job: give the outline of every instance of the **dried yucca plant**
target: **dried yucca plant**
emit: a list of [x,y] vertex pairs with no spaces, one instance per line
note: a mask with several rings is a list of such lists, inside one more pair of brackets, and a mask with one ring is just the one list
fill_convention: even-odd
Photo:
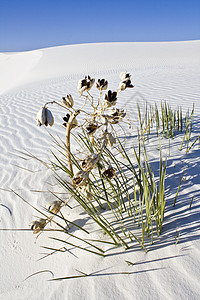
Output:
[[[133,87],[130,74],[124,71],[120,75],[120,82],[118,88],[114,91],[108,90],[108,80],[99,78],[95,84],[95,79],[88,76],[78,82],[78,91],[81,97],[85,99],[83,107],[74,109],[76,102],[70,94],[62,98],[60,102],[53,101],[46,103],[37,115],[37,125],[52,126],[54,121],[53,115],[47,107],[50,104],[56,104],[66,109],[67,113],[63,118],[63,125],[66,129],[66,138],[65,142],[52,137],[60,155],[53,153],[54,160],[50,162],[56,178],[60,185],[85,211],[89,216],[112,240],[115,245],[123,245],[126,249],[134,239],[144,248],[144,237],[145,231],[147,236],[152,235],[152,243],[154,233],[160,234],[162,227],[165,206],[164,185],[166,165],[166,160],[164,166],[160,155],[160,183],[156,183],[153,172],[148,161],[142,129],[139,109],[140,131],[138,138],[139,155],[133,147],[133,159],[128,156],[125,145],[118,137],[118,126],[125,120],[126,112],[122,109],[116,108],[118,98],[123,91]],[[56,200],[47,209],[51,216],[34,221],[31,225],[34,233],[40,233],[57,215],[68,224],[70,223],[61,212],[62,207],[69,203],[56,196]],[[135,235],[135,229],[129,226],[127,220],[131,220],[134,224],[138,224],[142,230]],[[96,100],[91,94],[91,90],[94,84],[99,91],[99,96]],[[79,148],[79,153],[74,153],[71,148],[75,143]],[[82,122],[77,120],[80,114],[85,115]],[[84,109],[89,102],[91,112]],[[141,152],[143,153],[144,163],[141,163]],[[57,225],[64,229],[60,223],[56,221]],[[107,210],[112,214],[108,218]]]

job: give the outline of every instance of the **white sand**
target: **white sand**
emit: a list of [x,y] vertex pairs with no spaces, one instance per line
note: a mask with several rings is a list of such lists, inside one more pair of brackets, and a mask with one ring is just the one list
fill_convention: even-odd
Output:
[[[126,70],[132,74],[132,80],[135,88],[122,94],[118,100],[118,106],[127,108],[129,116],[135,119],[135,101],[153,103],[165,100],[174,107],[181,103],[184,111],[195,103],[195,115],[193,137],[200,135],[199,121],[200,117],[200,41],[156,43],[113,43],[64,46],[21,53],[0,53],[0,166],[1,170],[0,183],[0,202],[10,209],[0,205],[0,228],[28,228],[28,225],[38,214],[14,194],[5,190],[13,189],[34,205],[40,207],[48,201],[48,194],[39,194],[32,190],[50,190],[49,182],[53,182],[50,172],[33,160],[23,160],[16,156],[21,151],[29,151],[43,159],[47,158],[50,139],[45,128],[38,128],[35,123],[35,116],[39,108],[47,101],[59,100],[69,92],[74,96],[76,108],[82,102],[77,93],[77,81],[88,73],[97,79],[105,77],[109,81],[111,90],[118,86],[120,72]],[[169,200],[166,207],[166,215],[163,232],[146,255],[136,244],[126,252],[121,248],[108,250],[106,259],[68,246],[66,252],[53,255],[41,261],[36,261],[43,256],[39,253],[48,253],[39,246],[59,247],[63,246],[47,238],[53,234],[43,233],[36,242],[30,231],[0,231],[0,299],[38,300],[91,299],[105,300],[118,299],[200,299],[200,225],[200,166],[199,162],[200,152],[197,144],[188,155],[179,151],[176,143],[182,141],[179,137],[172,144],[170,156],[168,160],[168,190]],[[54,282],[48,282],[52,277],[50,272],[43,273],[23,281],[30,274],[43,270],[49,270],[57,277],[78,275],[77,269],[86,273],[98,272],[94,275],[86,278]],[[65,209],[67,216],[80,225],[93,226],[81,209],[70,210]],[[64,131],[61,126],[64,113],[56,107],[50,107],[55,117],[55,125],[49,132],[64,137]],[[182,174],[183,159],[185,163],[185,179],[181,187],[175,208],[171,207]],[[149,153],[151,160],[156,158],[154,144],[151,144]],[[180,234],[179,243],[175,245],[176,230]],[[34,173],[19,168],[16,166],[39,171]],[[127,266],[126,260],[133,262],[135,266]],[[192,209],[188,208],[193,196]],[[71,228],[71,232],[75,233],[76,228]],[[131,272],[131,274],[122,274],[122,272]]]

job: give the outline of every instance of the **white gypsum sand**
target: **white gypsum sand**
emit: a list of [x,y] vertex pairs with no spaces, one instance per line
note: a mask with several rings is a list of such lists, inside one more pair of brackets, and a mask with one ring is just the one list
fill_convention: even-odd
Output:
[[[158,106],[165,100],[174,108],[181,104],[184,114],[194,104],[195,108],[192,140],[199,135],[200,101],[200,41],[149,43],[108,43],[65,46],[20,53],[0,53],[0,60],[0,154],[0,165],[1,169],[0,186],[0,222],[0,228],[26,228],[39,213],[35,211],[8,189],[13,190],[39,209],[54,197],[47,193],[38,193],[37,191],[49,191],[56,185],[49,170],[33,159],[22,160],[20,151],[27,151],[44,160],[48,160],[49,150],[52,143],[46,129],[37,127],[35,120],[36,113],[46,102],[55,100],[59,102],[68,93],[72,94],[77,108],[81,106],[83,100],[79,96],[77,90],[77,81],[88,74],[96,79],[107,78],[111,90],[117,89],[119,82],[119,73],[123,71],[131,72],[134,89],[123,92],[118,98],[117,107],[126,109],[128,117],[134,121],[137,117],[136,103],[139,102],[142,108],[145,103],[152,104],[156,101]],[[125,251],[121,248],[112,248],[105,244],[102,249],[108,249],[104,258],[49,239],[50,236],[66,238],[69,243],[71,238],[60,233],[46,232],[40,235],[35,244],[35,236],[29,231],[0,231],[1,248],[0,253],[1,270],[0,281],[0,299],[105,299],[198,299],[200,294],[199,279],[200,257],[199,226],[200,166],[199,162],[200,150],[197,143],[186,156],[185,149],[179,151],[183,135],[179,135],[171,141],[170,154],[167,148],[169,141],[165,141],[166,147],[163,151],[169,155],[166,185],[168,195],[163,231],[160,237],[156,239],[154,245],[149,245],[147,254],[134,242],[133,247]],[[67,208],[63,211],[70,220],[93,231],[92,238],[105,238],[83,211],[78,207],[72,210]],[[65,131],[62,126],[62,118],[66,112],[58,107],[49,105],[55,119],[55,125],[47,131],[65,139]],[[158,152],[154,137],[148,146],[149,160],[156,164]],[[65,246],[64,252],[60,252],[38,261],[47,251],[39,246],[57,248]],[[53,273],[55,278],[80,275],[78,271],[93,275],[83,278],[50,282]],[[174,208],[173,203],[183,170],[184,164],[184,177]],[[131,142],[134,138],[130,130],[126,132],[128,138],[127,145],[131,147]],[[82,237],[82,232],[72,226],[70,230],[73,234]],[[46,270],[46,271],[24,281],[30,274]],[[134,264],[129,266],[126,261]],[[98,95],[94,88],[94,94]],[[35,171],[31,172],[24,169]]]

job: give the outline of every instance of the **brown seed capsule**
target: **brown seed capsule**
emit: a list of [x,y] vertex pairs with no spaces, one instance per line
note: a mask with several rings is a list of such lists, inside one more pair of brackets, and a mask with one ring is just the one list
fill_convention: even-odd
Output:
[[47,210],[52,213],[55,214],[56,214],[60,211],[62,203],[63,202],[59,201],[56,200],[54,201],[49,204],[47,204]]
[[[63,119],[65,122],[66,123],[61,124],[65,127],[67,127],[67,125],[70,119],[70,114],[66,114],[65,118],[64,116]],[[77,118],[74,118],[72,124],[71,125],[71,129],[75,128],[78,124],[77,120],[75,119]]]
[[81,80],[79,80],[78,85],[78,90],[81,95],[83,95],[81,94],[85,91],[89,91],[92,87],[95,81],[95,79],[90,77],[89,75],[87,76],[85,76],[85,78]]
[[100,80],[99,78],[96,84],[96,87],[99,91],[106,90],[108,86],[108,81],[104,79],[102,79]]
[[131,88],[135,87],[131,84],[131,80],[126,80],[128,81],[124,81],[120,82],[118,89],[118,90],[122,91],[126,89],[127,88]]
[[99,127],[97,123],[93,122],[92,124],[92,122],[88,124],[86,128],[87,132],[89,135],[95,133],[95,132]]
[[98,162],[99,158],[97,154],[92,154],[88,156],[83,160],[82,159],[81,166],[85,171],[87,171],[91,170],[95,167],[97,162]]
[[110,89],[104,96],[104,103],[103,101],[104,108],[110,107],[116,104],[117,98],[117,92],[115,91],[112,92]]
[[116,124],[126,116],[126,112],[125,114],[124,110],[116,109],[118,108],[113,108],[112,110],[108,112],[108,114],[103,115],[104,119],[105,117],[107,121],[112,124]]
[[130,80],[131,76],[130,73],[124,72],[123,71],[120,75],[120,79],[121,81]]
[[67,107],[70,108],[72,108],[74,104],[73,98],[69,93],[66,97],[62,97],[61,103]]
[[121,91],[125,90],[127,88],[131,88],[135,87],[131,84],[131,77],[130,73],[124,72],[123,71],[120,75],[120,79],[121,81],[119,85],[118,90]]
[[42,218],[41,218],[38,220],[34,221],[30,224],[31,228],[31,231],[32,229],[34,234],[38,233],[43,230],[47,223],[47,220]]
[[106,178],[111,179],[116,175],[116,170],[110,166],[108,168],[102,171],[102,176]]
[[81,186],[86,185],[86,184],[88,177],[88,172],[86,171],[81,170],[79,171],[75,174],[75,175],[72,180],[74,185]]

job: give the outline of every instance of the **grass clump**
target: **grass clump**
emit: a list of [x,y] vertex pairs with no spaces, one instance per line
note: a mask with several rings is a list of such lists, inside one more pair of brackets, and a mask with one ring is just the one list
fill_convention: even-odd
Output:
[[172,109],[170,105],[166,102],[161,102],[160,109],[156,103],[154,106],[145,104],[144,113],[142,114],[139,104],[137,104],[138,109],[139,121],[144,132],[148,138],[150,136],[152,129],[156,128],[156,131],[158,137],[161,133],[164,137],[173,139],[176,133],[184,133],[183,140],[180,149],[181,151],[185,141],[187,145],[187,150],[188,148],[189,142],[191,138],[191,133],[193,124],[194,108],[194,104],[191,113],[187,111],[184,117],[183,116],[182,107],[180,106],[176,109]]

